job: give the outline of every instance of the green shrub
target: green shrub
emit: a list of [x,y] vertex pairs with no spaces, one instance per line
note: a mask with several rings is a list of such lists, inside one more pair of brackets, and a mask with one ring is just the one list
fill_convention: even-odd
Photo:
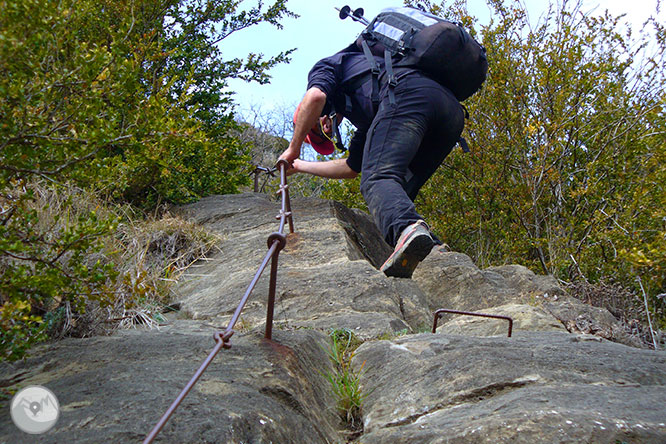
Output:
[[18,358],[34,343],[45,338],[47,325],[43,315],[64,304],[70,304],[74,310],[84,310],[89,300],[104,306],[110,303],[113,291],[109,284],[117,275],[113,265],[106,257],[93,253],[102,250],[105,236],[109,236],[116,228],[118,219],[115,215],[98,211],[93,201],[82,199],[74,194],[63,193],[62,199],[54,198],[56,191],[33,184],[18,183],[14,193],[0,195],[4,215],[0,228],[0,317],[3,333],[0,349],[0,357],[12,359]]
[[170,288],[186,268],[213,248],[218,238],[201,227],[166,213],[157,218],[146,216],[129,206],[106,202],[91,192],[75,187],[56,187],[33,183],[9,200],[5,197],[1,204],[9,214],[0,226],[0,322],[3,331],[0,339],[0,357],[12,360],[22,357],[33,344],[47,339],[67,336],[83,336],[111,331],[119,326],[141,323],[154,324],[159,321],[161,309],[171,299]]
[[[270,67],[288,60],[289,50],[267,59],[252,53],[246,59],[223,60],[220,44],[226,35],[264,21],[279,27],[279,20],[289,14],[283,0],[241,11],[238,3],[221,1],[141,0],[122,2],[107,0],[6,0],[0,2],[0,126],[0,289],[1,357],[19,359],[32,344],[50,336],[90,333],[94,319],[150,319],[137,308],[165,295],[164,280],[154,274],[172,272],[143,264],[141,251],[128,250],[116,238],[119,223],[133,225],[135,220],[105,198],[152,209],[161,202],[188,202],[212,193],[231,193],[250,181],[245,172],[249,148],[234,136],[233,103],[225,89],[229,77],[266,83]],[[130,262],[135,268],[123,268]]]

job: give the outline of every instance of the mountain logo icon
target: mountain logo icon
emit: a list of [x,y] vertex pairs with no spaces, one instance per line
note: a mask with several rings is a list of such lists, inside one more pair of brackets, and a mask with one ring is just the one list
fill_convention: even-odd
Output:
[[17,427],[24,432],[31,434],[39,434],[44,433],[52,428],[57,422],[59,415],[59,404],[56,395],[48,389],[42,386],[28,386],[21,390],[13,397],[10,408],[12,420]]

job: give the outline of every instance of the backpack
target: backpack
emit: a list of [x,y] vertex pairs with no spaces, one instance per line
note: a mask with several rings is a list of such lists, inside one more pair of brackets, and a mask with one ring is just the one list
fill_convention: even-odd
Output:
[[365,52],[366,56],[379,55],[385,56],[385,68],[390,86],[397,84],[392,67],[415,67],[451,91],[459,101],[463,101],[479,90],[486,78],[488,66],[485,50],[461,25],[411,7],[395,7],[385,9],[369,23],[362,16],[363,11],[359,8],[351,14],[349,6],[340,11],[340,18],[350,17],[367,25],[356,41],[357,47]]

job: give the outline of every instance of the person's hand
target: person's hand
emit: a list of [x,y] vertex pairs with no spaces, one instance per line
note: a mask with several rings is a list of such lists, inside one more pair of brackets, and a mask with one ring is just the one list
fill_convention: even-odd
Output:
[[293,168],[289,168],[288,170],[287,168],[286,175],[289,176],[290,176],[297,173],[297,171]]
[[299,159],[295,159],[286,172],[287,176],[290,176],[296,173],[298,173],[303,172],[303,171],[302,167],[304,163],[305,162]]
[[284,160],[288,162],[290,166],[293,166],[294,161],[300,156],[300,150],[298,149],[292,148],[291,146],[285,150],[279,158],[278,161],[280,160]]

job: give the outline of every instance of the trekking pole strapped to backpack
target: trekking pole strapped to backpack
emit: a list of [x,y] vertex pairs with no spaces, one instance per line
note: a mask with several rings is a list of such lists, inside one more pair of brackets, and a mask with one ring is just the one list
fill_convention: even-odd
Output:
[[335,9],[339,11],[339,15],[340,19],[345,19],[349,16],[353,21],[357,21],[367,26],[370,23],[363,16],[364,12],[363,8],[358,8],[352,12],[350,6],[345,6],[341,9],[336,7]]

